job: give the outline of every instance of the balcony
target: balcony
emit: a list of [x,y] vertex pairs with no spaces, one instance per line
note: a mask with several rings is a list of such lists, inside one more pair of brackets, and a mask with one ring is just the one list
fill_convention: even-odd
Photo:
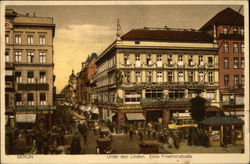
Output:
[[244,36],[240,34],[221,34],[223,33],[219,34],[219,39],[233,39],[240,40],[244,40]]
[[142,98],[140,102],[142,106],[143,105],[157,105],[172,104],[188,104],[189,106],[190,102],[190,99],[188,98],[179,98],[171,99],[173,98],[161,99],[157,99],[143,98],[143,100]]
[[19,90],[23,90],[27,91],[32,90],[49,90],[49,84],[45,83],[43,84],[17,84],[18,91]]

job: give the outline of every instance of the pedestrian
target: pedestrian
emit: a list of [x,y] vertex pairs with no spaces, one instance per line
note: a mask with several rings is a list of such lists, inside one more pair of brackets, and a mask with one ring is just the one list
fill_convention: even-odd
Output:
[[80,140],[79,136],[75,136],[72,141],[71,146],[70,153],[73,154],[80,154],[81,150]]
[[33,141],[32,139],[32,147],[30,153],[32,154],[36,154],[37,152],[37,146],[35,138]]
[[174,140],[172,135],[170,135],[169,134],[168,139],[169,148],[173,148],[174,146]]
[[141,129],[140,128],[138,133],[139,135],[139,140],[142,141],[143,139],[143,130]]
[[129,132],[130,139],[134,138],[133,137],[133,133],[134,133],[133,129],[130,129]]
[[174,141],[174,145],[176,149],[179,149],[180,141],[180,139],[178,135],[174,133],[173,136]]

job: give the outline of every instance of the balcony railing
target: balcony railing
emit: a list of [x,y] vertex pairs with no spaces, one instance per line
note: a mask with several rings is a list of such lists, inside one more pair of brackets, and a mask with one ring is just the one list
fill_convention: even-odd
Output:
[[222,39],[236,39],[243,40],[244,38],[244,36],[240,34],[219,34],[219,38]]
[[177,98],[173,99],[169,98],[165,99],[157,99],[143,98],[145,99],[141,99],[140,103],[143,105],[154,105],[169,104],[190,104],[190,98]]

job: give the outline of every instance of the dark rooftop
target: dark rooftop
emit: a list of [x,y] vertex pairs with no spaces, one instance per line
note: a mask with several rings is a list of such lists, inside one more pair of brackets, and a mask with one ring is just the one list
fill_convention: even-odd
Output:
[[214,25],[226,25],[231,26],[229,25],[236,26],[244,26],[244,16],[243,16],[237,12],[230,8],[227,8],[218,13],[204,25],[200,28],[200,31],[204,31],[210,28]]
[[158,41],[164,41],[183,42],[204,42],[208,43],[213,42],[213,39],[211,35],[206,32],[186,30],[179,30],[159,29],[149,29],[145,28],[143,29],[134,29],[125,34],[120,38],[123,40],[139,40]]
[[211,117],[204,120],[198,123],[201,123],[199,124],[212,125],[217,125],[232,124],[244,124],[244,121],[238,118],[230,116],[223,116],[221,117]]

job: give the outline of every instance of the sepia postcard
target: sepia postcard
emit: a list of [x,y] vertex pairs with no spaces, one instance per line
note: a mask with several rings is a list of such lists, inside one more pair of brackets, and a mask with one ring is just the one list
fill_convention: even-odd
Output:
[[199,163],[249,163],[249,31],[249,7],[247,1],[179,1],[1,1],[1,101],[1,163],[8,164],[92,163]]

